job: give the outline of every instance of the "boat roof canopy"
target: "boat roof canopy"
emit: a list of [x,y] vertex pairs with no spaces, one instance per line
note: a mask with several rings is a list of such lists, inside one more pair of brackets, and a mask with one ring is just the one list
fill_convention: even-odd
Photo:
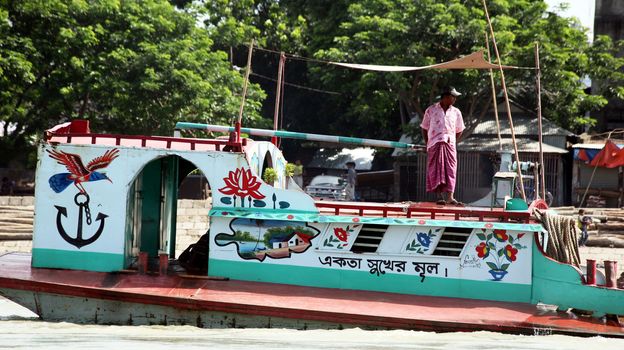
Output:
[[[399,66],[379,65],[359,64],[335,62],[328,62],[331,64],[349,68],[374,71],[391,72],[399,72],[414,71],[430,69],[499,69],[499,65],[490,63],[484,59],[484,54],[483,50],[480,50],[471,54],[446,62],[425,66]],[[502,65],[502,69],[534,69],[531,68]]]

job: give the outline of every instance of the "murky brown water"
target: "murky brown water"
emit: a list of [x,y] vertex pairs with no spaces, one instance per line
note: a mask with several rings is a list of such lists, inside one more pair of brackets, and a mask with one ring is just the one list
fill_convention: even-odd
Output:
[[0,297],[0,349],[120,349],[148,349],[152,350],[167,349],[203,349],[295,349],[299,350],[314,349],[453,349],[459,350],[520,349],[557,350],[562,349],[599,350],[624,350],[624,340],[597,337],[589,338],[581,338],[565,336],[520,336],[489,332],[455,333],[443,333],[408,331],[367,331],[358,329],[301,331],[282,329],[200,329],[189,326],[121,326],[78,325],[67,323],[54,323],[37,321],[30,312],[11,302]]

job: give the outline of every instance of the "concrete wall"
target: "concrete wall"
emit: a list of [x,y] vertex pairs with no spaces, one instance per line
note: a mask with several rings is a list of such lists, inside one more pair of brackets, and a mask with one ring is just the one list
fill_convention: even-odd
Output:
[[200,200],[178,199],[177,213],[176,236],[176,258],[191,244],[197,242],[202,235],[206,233],[209,227],[208,213],[211,206],[211,200]]

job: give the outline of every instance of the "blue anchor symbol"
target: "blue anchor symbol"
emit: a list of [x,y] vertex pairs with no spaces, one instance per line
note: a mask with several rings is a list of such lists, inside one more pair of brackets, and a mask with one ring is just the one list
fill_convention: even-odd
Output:
[[79,208],[79,212],[77,226],[77,232],[75,238],[70,237],[65,230],[62,224],[61,217],[63,216],[67,217],[67,208],[54,205],[58,212],[57,214],[56,223],[57,229],[62,238],[69,243],[75,246],[79,249],[96,241],[102,233],[105,225],[105,219],[109,216],[99,212],[96,221],[100,221],[99,227],[94,235],[87,239],[83,239],[83,211],[86,215],[86,222],[88,226],[92,223],[90,209],[88,205],[90,200],[88,194],[84,193],[78,193],[74,198],[74,202]]

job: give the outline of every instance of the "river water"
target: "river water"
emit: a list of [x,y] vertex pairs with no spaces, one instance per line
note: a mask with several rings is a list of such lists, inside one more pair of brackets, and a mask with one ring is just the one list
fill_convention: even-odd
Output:
[[115,326],[79,325],[68,323],[54,323],[38,321],[32,313],[9,301],[0,297],[0,349],[60,349],[64,350],[77,349],[140,349],[161,350],[182,349],[186,350],[203,349],[295,349],[299,350],[312,349],[445,349],[469,350],[508,349],[528,349],[549,350],[570,349],[589,350],[593,349],[608,350],[624,350],[624,340],[597,337],[583,338],[556,335],[542,336],[529,336],[509,335],[491,332],[453,333],[440,333],[396,330],[392,331],[368,331],[359,329],[337,330],[320,330],[302,331],[283,329],[201,329],[189,326]]

